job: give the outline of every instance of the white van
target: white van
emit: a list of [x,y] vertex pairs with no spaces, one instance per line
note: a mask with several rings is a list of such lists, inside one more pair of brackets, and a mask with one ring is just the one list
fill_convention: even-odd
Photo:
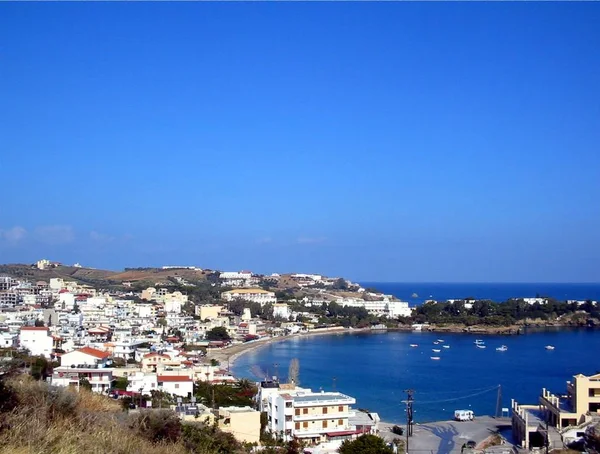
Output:
[[454,419],[458,421],[471,421],[475,418],[474,417],[473,411],[469,410],[456,410],[454,414]]

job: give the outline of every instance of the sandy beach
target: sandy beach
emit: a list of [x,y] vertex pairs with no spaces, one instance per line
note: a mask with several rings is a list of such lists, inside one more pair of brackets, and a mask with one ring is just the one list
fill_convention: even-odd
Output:
[[327,335],[353,334],[360,333],[371,332],[370,328],[360,329],[351,329],[339,327],[320,330],[314,330],[307,333],[303,333],[284,336],[280,336],[261,339],[240,344],[235,344],[225,348],[221,349],[210,350],[205,358],[218,360],[222,366],[227,366],[231,368],[236,360],[244,354],[271,344],[277,342],[298,338],[311,337]]

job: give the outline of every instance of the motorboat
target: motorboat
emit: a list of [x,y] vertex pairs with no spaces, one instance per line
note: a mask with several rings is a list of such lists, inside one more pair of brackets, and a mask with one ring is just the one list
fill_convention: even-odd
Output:
[[545,346],[545,349],[548,350],[554,350],[555,348],[555,347],[551,345],[549,345]]
[[440,343],[444,343],[444,340],[440,339],[438,339],[437,342]]
[[410,344],[410,347],[414,347],[412,348],[418,347],[418,344]]
[[443,348],[448,349],[451,347],[448,345],[443,345]]
[[486,347],[485,345],[477,344],[476,347],[481,349],[485,349]]
[[433,352],[438,353],[442,351],[439,349],[432,349]]
[[438,345],[440,343],[438,341],[434,341],[433,343],[434,345]]
[[499,351],[503,352],[508,350],[507,346],[503,345],[501,347],[497,347],[496,350],[497,351]]
[[442,359],[438,356],[432,356],[431,359],[434,360],[439,360]]
[[484,344],[485,342],[483,340],[477,339],[474,343],[478,345]]

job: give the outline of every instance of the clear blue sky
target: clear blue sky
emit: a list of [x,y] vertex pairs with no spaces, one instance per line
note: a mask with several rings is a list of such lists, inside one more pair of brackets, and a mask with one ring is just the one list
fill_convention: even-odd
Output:
[[184,265],[262,272],[314,272],[363,280],[396,281],[517,281],[600,282],[600,4],[596,3],[204,3],[64,3],[0,3],[0,262],[30,262],[40,258],[117,269],[127,266]]

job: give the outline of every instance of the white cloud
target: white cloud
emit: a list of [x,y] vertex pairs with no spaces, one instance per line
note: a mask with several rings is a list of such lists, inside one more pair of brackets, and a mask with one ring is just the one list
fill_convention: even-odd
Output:
[[0,238],[10,243],[16,243],[23,239],[27,233],[23,227],[17,226],[12,227],[12,228],[5,230],[0,229]]
[[90,239],[97,242],[112,242],[115,238],[113,236],[95,231],[91,231],[90,234]]
[[52,245],[64,244],[72,242],[76,238],[72,227],[67,225],[50,225],[48,226],[40,226],[35,229],[36,238],[41,242]]
[[321,243],[327,240],[326,239],[325,237],[300,237],[295,241],[299,244],[312,244]]

